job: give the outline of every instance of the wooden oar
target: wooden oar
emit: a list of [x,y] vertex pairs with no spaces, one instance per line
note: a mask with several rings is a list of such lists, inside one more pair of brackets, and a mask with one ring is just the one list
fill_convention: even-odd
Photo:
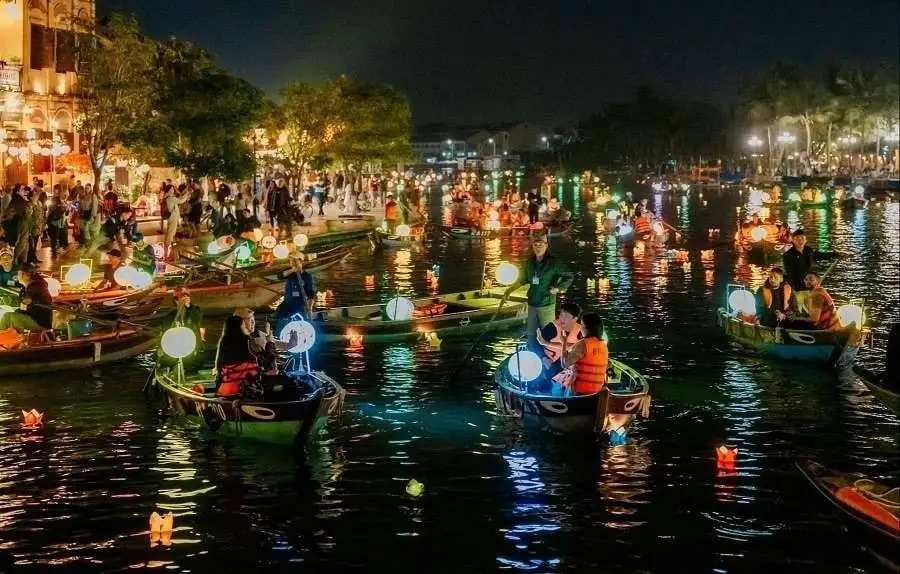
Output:
[[456,370],[451,375],[448,382],[456,378],[463,369],[472,353],[478,346],[485,333],[487,332],[489,327],[498,316],[508,298],[512,291],[506,291],[501,299],[496,311],[491,318],[485,325],[473,344],[463,358]]

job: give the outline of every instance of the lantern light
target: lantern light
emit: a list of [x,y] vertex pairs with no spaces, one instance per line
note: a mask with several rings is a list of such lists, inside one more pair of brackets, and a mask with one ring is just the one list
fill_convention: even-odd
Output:
[[385,312],[390,319],[396,321],[404,321],[409,320],[412,318],[415,307],[414,303],[408,298],[398,296],[388,301]]
[[193,353],[196,347],[197,342],[195,333],[188,327],[181,326],[168,329],[162,336],[160,344],[161,348],[165,354],[174,359],[184,359]]
[[864,322],[864,313],[861,306],[853,304],[846,304],[840,306],[837,310],[837,315],[841,326],[846,328],[855,323],[856,328],[861,328]]
[[235,251],[235,256],[238,261],[248,261],[251,257],[251,249],[248,243],[242,243]]
[[752,240],[756,242],[763,241],[767,235],[767,231],[762,226],[756,226],[751,231],[751,236]]
[[519,277],[519,270],[517,266],[507,261],[504,261],[499,264],[495,273],[495,277],[498,283],[505,286],[511,285],[517,281]]
[[278,242],[276,238],[272,235],[268,235],[263,237],[260,242],[264,249],[272,249],[276,246]]
[[264,235],[261,229],[257,228],[254,228],[252,234],[253,232],[254,241],[259,242],[263,239]]
[[130,266],[121,266],[114,271],[114,279],[117,284],[122,287],[129,287],[133,286],[134,279],[137,272],[137,270]]
[[283,259],[287,257],[289,253],[289,249],[285,243],[280,243],[274,247],[273,251],[273,255],[278,259]]
[[153,278],[151,274],[143,270],[135,270],[135,271],[131,278],[131,287],[137,290],[145,289],[153,283]]
[[534,380],[539,377],[543,369],[542,361],[535,352],[524,350],[526,351],[518,351],[509,357],[507,364],[507,371],[512,378],[519,382],[529,382]]
[[794,203],[802,201],[801,200],[800,196],[797,192],[793,192],[789,194],[788,199],[790,202],[794,202]]
[[207,254],[210,255],[215,255],[219,254],[220,250],[219,246],[217,241],[213,241],[208,244],[207,249]]
[[61,285],[59,281],[55,278],[51,277],[47,277],[46,281],[50,295],[55,298],[60,295],[61,289]]
[[315,330],[311,324],[303,319],[300,315],[294,315],[291,321],[284,326],[279,335],[280,342],[291,345],[286,351],[293,354],[303,353],[307,351],[313,346],[316,337]]
[[66,283],[73,286],[79,286],[83,285],[89,281],[91,277],[91,268],[87,265],[83,263],[76,263],[69,268],[65,276]]
[[296,247],[301,249],[307,246],[309,242],[309,237],[305,234],[300,233],[295,235],[293,239],[294,244]]
[[756,309],[756,301],[753,293],[746,289],[741,288],[735,290],[729,295],[728,302],[732,312],[736,314],[755,315]]
[[401,224],[396,227],[395,232],[397,236],[403,237],[407,237],[410,235],[411,231],[410,227],[405,224]]

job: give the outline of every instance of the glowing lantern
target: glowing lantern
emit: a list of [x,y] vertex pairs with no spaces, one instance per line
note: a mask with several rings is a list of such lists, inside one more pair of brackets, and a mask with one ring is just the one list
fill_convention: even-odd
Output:
[[409,226],[405,224],[401,224],[396,227],[395,232],[397,236],[402,237],[407,237],[410,235],[411,231]]
[[729,448],[723,445],[716,449],[716,453],[717,467],[719,471],[734,472],[736,460],[738,450],[737,448]]
[[46,280],[49,292],[51,296],[55,298],[60,294],[61,290],[61,284],[56,278],[48,277]]
[[424,485],[420,482],[415,479],[411,479],[408,483],[406,487],[406,493],[413,497],[417,497],[421,496],[424,492]]
[[149,521],[149,528],[151,547],[161,544],[165,546],[171,545],[171,536],[174,529],[174,516],[170,511],[165,515],[161,515],[154,511],[150,516]]
[[163,334],[160,345],[164,353],[170,357],[176,359],[182,359],[189,356],[194,352],[197,342],[195,334],[189,327],[172,327]]
[[31,409],[30,411],[22,411],[23,421],[22,425],[24,429],[34,430],[42,426],[43,420],[43,414],[35,409]]
[[293,320],[284,326],[279,335],[281,342],[292,346],[287,351],[293,354],[301,353],[305,352],[311,348],[315,341],[316,336],[315,331],[312,325],[297,315],[295,315]]
[[302,249],[308,245],[309,239],[307,235],[300,233],[295,235],[293,239],[294,244],[297,248]]
[[495,273],[495,277],[498,283],[505,286],[511,285],[517,281],[519,277],[519,270],[517,266],[509,262],[505,261],[499,264]]
[[76,263],[69,268],[65,276],[66,283],[73,286],[79,286],[83,285],[89,281],[91,277],[91,268],[87,265],[83,263]]
[[501,225],[498,219],[489,219],[487,222],[486,226],[489,231],[497,231],[501,229]]
[[247,243],[243,243],[237,248],[235,252],[235,256],[238,261],[248,261],[251,257],[251,248]]
[[788,199],[791,202],[800,202],[801,198],[800,196],[797,192],[793,192],[789,194]]
[[386,313],[390,320],[403,321],[409,320],[412,318],[415,307],[414,303],[406,297],[395,297],[388,302],[386,306]]
[[131,287],[137,290],[140,290],[149,287],[153,282],[153,278],[148,272],[141,270],[136,270],[134,274],[131,279]]
[[701,260],[708,261],[713,259],[714,257],[714,252],[711,248],[706,250],[701,250],[700,255],[701,253]]
[[260,242],[263,248],[268,249],[273,249],[278,243],[277,239],[273,235],[268,235],[263,237]]
[[762,241],[766,238],[767,234],[766,229],[760,226],[757,226],[751,230],[751,237],[753,241],[758,242]]
[[207,255],[215,255],[219,254],[220,250],[218,243],[215,241],[208,243],[207,251]]
[[841,306],[837,310],[838,319],[842,327],[848,327],[855,323],[856,328],[861,328],[864,321],[864,313],[862,307],[852,304],[846,304]]
[[114,271],[114,279],[117,284],[122,287],[132,287],[134,276],[137,271],[133,267],[127,266],[122,266]]
[[289,249],[285,243],[280,243],[275,246],[272,252],[274,256],[278,259],[283,259],[287,257],[289,253]]
[[856,185],[854,188],[854,195],[858,198],[863,198],[865,193],[865,188],[861,185]]
[[639,241],[635,243],[633,250],[633,255],[637,256],[641,256],[644,255],[645,251],[645,245],[644,243]]
[[261,229],[257,228],[255,228],[252,233],[255,241],[259,242],[263,239],[264,235]]
[[728,302],[733,314],[755,315],[756,309],[756,301],[754,295],[749,290],[741,288],[735,290],[729,295]]
[[436,349],[440,349],[442,341],[437,335],[436,333],[432,332],[425,332],[425,338],[426,340],[432,348]]
[[509,357],[507,364],[507,371],[512,378],[519,382],[529,382],[534,380],[540,376],[543,370],[542,362],[539,356],[533,352],[525,350],[526,351],[518,351]]

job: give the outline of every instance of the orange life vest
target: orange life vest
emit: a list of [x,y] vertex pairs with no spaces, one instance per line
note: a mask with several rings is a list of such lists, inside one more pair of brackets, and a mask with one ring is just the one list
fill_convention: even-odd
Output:
[[820,330],[837,330],[840,326],[833,300],[830,295],[823,288],[819,287],[812,292],[817,293],[823,298],[823,305],[821,309],[818,321],[815,323],[814,328]]
[[220,381],[216,393],[219,396],[234,396],[242,393],[244,386],[259,380],[260,376],[260,369],[256,361],[243,361],[245,362],[219,366],[219,377]]
[[398,219],[398,207],[396,202],[392,201],[388,201],[385,205],[385,219],[390,221]]
[[576,377],[574,388],[576,394],[592,394],[600,391],[605,386],[609,359],[607,344],[602,340],[594,337],[590,337],[583,340],[584,348],[584,354],[575,365]]
[[637,235],[645,235],[651,233],[652,229],[649,220],[646,216],[642,215],[634,219],[634,230]]
[[[577,323],[577,327],[568,333],[565,342],[565,348],[570,348],[582,338],[582,332],[581,325]],[[556,348],[544,347],[545,354],[551,362],[555,362],[559,360],[561,356],[561,348],[557,349]],[[563,341],[561,334],[563,332],[558,320],[554,320],[553,324],[556,328],[556,335],[548,342],[562,346]]]

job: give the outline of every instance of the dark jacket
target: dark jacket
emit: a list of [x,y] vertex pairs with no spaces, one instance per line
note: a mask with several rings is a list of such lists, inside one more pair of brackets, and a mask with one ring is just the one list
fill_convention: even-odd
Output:
[[40,274],[34,274],[31,280],[27,286],[23,287],[20,293],[20,301],[30,297],[31,303],[26,310],[25,313],[32,317],[40,326],[46,329],[52,329],[52,300],[46,280]]
[[[536,307],[544,307],[554,304],[555,296],[550,293],[550,289],[555,287],[561,292],[565,292],[572,284],[574,276],[563,262],[548,251],[539,263],[533,255],[524,263],[522,274],[516,284],[510,287],[510,291],[520,285],[528,283],[527,301],[529,306]],[[537,283],[533,281],[537,276]]]
[[300,314],[308,320],[305,302],[314,299],[317,293],[317,290],[313,276],[308,272],[304,272],[299,276],[295,273],[287,277],[285,282],[284,301],[279,307],[278,312],[278,317],[289,317],[296,313]]
[[221,339],[217,348],[216,365],[217,371],[221,366],[241,363],[249,361],[257,361],[257,357],[250,351],[250,338],[242,334],[240,337],[230,337]]
[[783,264],[785,275],[785,279],[795,290],[800,291],[806,290],[804,281],[806,276],[812,268],[814,261],[814,251],[807,244],[801,253],[793,246],[783,254]]

